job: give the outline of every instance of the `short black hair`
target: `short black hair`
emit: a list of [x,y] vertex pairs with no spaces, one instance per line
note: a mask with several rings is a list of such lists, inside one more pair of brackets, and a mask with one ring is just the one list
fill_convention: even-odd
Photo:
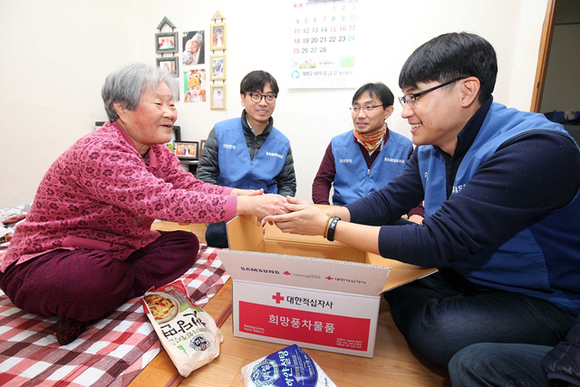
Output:
[[498,70],[496,53],[492,45],[485,39],[475,34],[462,32],[460,33],[447,33],[434,38],[417,48],[406,61],[402,68],[399,78],[399,88],[404,89],[409,87],[416,88],[418,83],[426,83],[434,81],[446,82],[455,78],[473,76],[480,81],[479,101],[483,103],[490,97],[494,89]]
[[271,86],[273,93],[277,95],[279,91],[276,79],[272,75],[267,72],[260,70],[256,70],[247,74],[242,80],[240,86],[240,94],[244,94],[250,92],[262,91],[268,82]]
[[352,99],[353,106],[357,100],[367,91],[371,97],[379,99],[382,103],[383,107],[393,106],[394,100],[394,96],[390,89],[384,84],[380,82],[375,83],[368,83],[360,87],[355,93]]

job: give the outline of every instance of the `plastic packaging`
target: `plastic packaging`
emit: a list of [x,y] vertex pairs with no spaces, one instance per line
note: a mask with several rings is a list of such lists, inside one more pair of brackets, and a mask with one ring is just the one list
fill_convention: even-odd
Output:
[[275,386],[280,387],[290,386],[297,387],[337,387],[332,381],[311,357],[299,347],[295,344],[279,351],[259,359],[243,367],[241,371],[241,379],[247,387]]
[[223,342],[223,334],[216,325],[214,319],[201,308],[196,306],[188,296],[183,280],[177,280],[169,284],[146,293],[143,297],[143,306],[146,314],[153,326],[164,348],[181,375],[187,377],[192,371],[209,363],[219,355],[221,342]]

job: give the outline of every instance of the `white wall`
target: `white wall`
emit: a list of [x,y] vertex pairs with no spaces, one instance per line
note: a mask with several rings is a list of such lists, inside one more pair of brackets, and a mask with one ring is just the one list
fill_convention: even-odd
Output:
[[[208,38],[210,19],[218,9],[226,17],[228,41],[227,60],[227,111],[211,111],[208,103],[192,104],[178,103],[179,117],[176,124],[181,126],[184,140],[204,139],[216,121],[239,116],[242,109],[238,93],[240,80],[248,72],[255,69],[264,69],[276,77],[281,89],[274,117],[275,123],[291,140],[298,180],[298,196],[309,201],[311,184],[327,144],[334,135],[353,128],[348,108],[355,89],[289,90],[284,84],[289,63],[289,16],[292,5],[301,0],[205,0],[107,0],[91,1],[65,0],[31,0],[16,2],[0,0],[1,51],[0,104],[0,161],[0,208],[32,200],[38,183],[51,163],[78,138],[93,129],[94,121],[106,119],[100,96],[100,88],[106,75],[118,65],[135,60],[155,64],[154,38],[157,26],[165,15],[177,26],[178,31],[205,29]],[[530,107],[541,32],[547,0],[416,0],[412,2],[389,0],[359,0],[359,19],[357,23],[357,57],[358,85],[368,82],[383,81],[399,96],[398,74],[403,62],[416,47],[433,37],[445,32],[465,31],[479,33],[495,46],[499,60],[499,74],[494,99],[512,107],[526,110]],[[409,137],[408,126],[400,117],[401,110],[398,103],[388,125],[392,129]],[[209,47],[206,46],[206,65],[209,60]]]

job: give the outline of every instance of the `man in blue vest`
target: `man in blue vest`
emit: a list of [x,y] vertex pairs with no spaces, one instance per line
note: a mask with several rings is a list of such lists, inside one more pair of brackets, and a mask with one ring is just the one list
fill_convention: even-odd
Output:
[[[346,205],[379,189],[401,173],[413,151],[413,144],[409,139],[389,129],[386,121],[393,113],[394,95],[385,84],[379,82],[363,84],[353,95],[351,111],[354,129],[334,137],[328,146],[312,186],[312,199],[315,204],[329,205],[330,188],[334,188],[332,199],[333,205]],[[424,217],[424,208],[420,205],[407,214],[410,221],[421,223]]]
[[[477,35],[466,33],[448,33],[435,38],[420,46],[406,61],[400,74],[402,117],[408,120],[416,149],[403,172],[387,185],[370,195],[344,207],[332,207],[322,210],[293,198],[288,199],[287,209],[296,212],[264,218],[276,223],[283,231],[311,235],[323,235],[357,248],[416,265],[440,268],[438,273],[388,292],[387,296],[395,322],[413,346],[436,363],[446,366],[457,352],[475,343],[507,343],[555,346],[566,337],[580,308],[580,150],[562,126],[548,121],[544,115],[519,111],[494,102],[492,96],[497,74],[497,56],[490,43]],[[426,216],[422,225],[388,226],[422,199]]]
[[[218,122],[209,134],[202,151],[197,170],[196,177],[204,182],[225,186],[248,189],[263,189],[264,193],[275,193],[285,196],[294,196],[296,191],[296,183],[292,152],[288,138],[273,126],[273,115],[279,90],[275,77],[264,71],[259,70],[248,73],[242,80],[240,86],[241,103],[244,108],[241,117]],[[206,233],[206,241],[208,245],[216,247],[228,247],[227,234],[225,223],[209,224]]]

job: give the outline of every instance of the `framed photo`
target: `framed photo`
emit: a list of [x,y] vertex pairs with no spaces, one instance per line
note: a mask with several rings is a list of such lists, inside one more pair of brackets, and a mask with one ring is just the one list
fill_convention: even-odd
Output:
[[226,80],[226,54],[217,54],[215,55],[211,55],[210,60],[211,65],[211,69],[210,80]]
[[175,76],[177,77],[179,73],[178,74],[179,66],[178,57],[159,57],[161,58],[156,58],[157,66],[160,68],[165,69]]
[[174,145],[176,141],[180,141],[181,139],[181,133],[180,126],[173,126],[172,136],[171,137],[171,141],[165,144],[170,148],[171,152],[175,153],[175,149]]
[[216,23],[210,25],[211,30],[210,31],[210,50],[226,50],[226,23]]
[[156,53],[171,53],[178,52],[178,43],[177,32],[164,32],[155,34],[155,39]]
[[207,101],[206,70],[204,69],[192,69],[194,70],[183,71],[184,98],[184,102],[188,103],[205,102]]
[[200,139],[200,150],[199,152],[200,156],[201,156],[203,149],[205,145],[206,139],[202,139],[201,141]]
[[180,126],[173,126],[172,138],[172,142],[177,142],[181,141],[181,130]]
[[194,31],[182,32],[182,42],[183,46],[182,59],[182,63],[184,66],[205,64],[205,39],[204,37],[205,31],[201,30]]
[[195,141],[175,141],[174,146],[176,156],[181,159],[196,160],[199,158],[199,142]]
[[210,108],[213,110],[224,110],[226,107],[226,84],[212,84],[210,94]]
[[106,121],[97,121],[95,122],[95,126],[94,130],[96,130],[103,126],[104,125]]

